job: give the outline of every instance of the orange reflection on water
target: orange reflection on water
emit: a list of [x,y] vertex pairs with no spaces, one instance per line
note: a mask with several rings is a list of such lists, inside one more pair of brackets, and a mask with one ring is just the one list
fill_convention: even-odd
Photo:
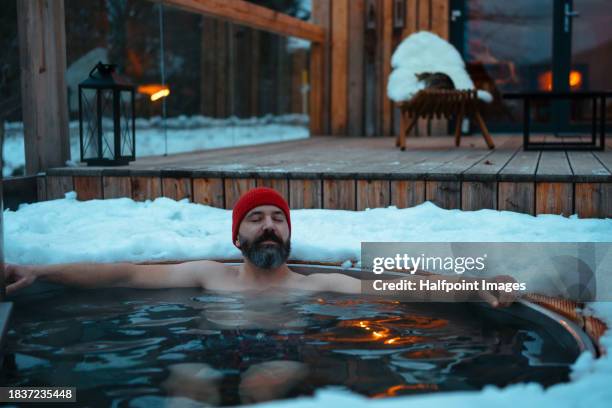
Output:
[[307,335],[307,338],[334,343],[373,343],[378,342],[387,345],[394,346],[421,343],[426,341],[426,337],[413,335],[407,336],[402,336],[397,329],[407,328],[430,328],[441,327],[447,324],[447,321],[438,319],[432,322],[432,318],[423,318],[412,316],[406,318],[402,317],[386,318],[375,320],[349,320],[341,321],[331,330],[326,332]]
[[439,387],[435,384],[416,383],[418,384],[400,384],[389,387],[388,389],[381,393],[375,394],[370,398],[383,398],[396,396],[402,391],[437,391]]
[[422,343],[425,342],[426,338],[421,336],[404,336],[400,337],[395,337],[385,340],[384,344],[395,345],[402,345]]

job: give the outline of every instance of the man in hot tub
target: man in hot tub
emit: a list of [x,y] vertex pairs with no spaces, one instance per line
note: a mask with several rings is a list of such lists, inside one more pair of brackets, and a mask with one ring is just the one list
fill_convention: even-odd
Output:
[[[163,288],[200,287],[210,290],[256,292],[277,289],[285,290],[324,291],[358,294],[362,293],[361,280],[338,273],[321,273],[305,276],[291,271],[286,262],[290,253],[291,220],[289,206],[282,196],[272,189],[256,188],[243,195],[233,208],[232,223],[232,239],[235,246],[241,250],[245,262],[237,267],[211,261],[194,261],[177,264],[139,265],[128,263],[101,264],[95,263],[84,263],[45,265],[5,265],[9,294],[28,286],[38,279],[69,285],[94,288],[99,287]],[[285,395],[310,374],[307,365],[301,362],[284,360],[272,360],[251,365],[240,377],[239,392],[241,402],[256,402],[265,401]],[[222,396],[220,382],[224,375],[206,363],[190,363],[174,364],[169,369],[169,375],[163,385],[171,395],[185,396],[216,405],[220,403]],[[505,291],[501,296],[484,290],[473,294],[475,299],[485,301],[494,306],[507,304],[513,299]],[[245,310],[246,324],[261,324],[262,320],[257,311]],[[411,292],[413,299],[429,299],[428,293]],[[271,318],[283,323],[278,313],[287,314],[280,309],[277,314],[272,314]],[[418,280],[424,277],[414,275],[412,279]],[[434,275],[426,279],[443,279]],[[262,322],[268,325],[270,318]],[[447,281],[453,278],[446,276]]]
[[[232,217],[232,242],[243,253],[244,263],[237,266],[206,260],[186,262],[177,264],[141,265],[123,262],[106,264],[94,263],[81,263],[46,265],[5,265],[5,275],[8,283],[7,294],[28,286],[38,279],[69,285],[92,288],[97,287],[165,288],[196,287],[222,291],[258,291],[276,288],[312,291],[327,291],[354,294],[362,293],[361,280],[340,273],[319,273],[306,276],[290,270],[286,263],[290,253],[291,220],[289,206],[283,197],[273,189],[261,187],[252,189],[243,195],[234,206]],[[493,306],[506,305],[513,301],[514,294],[503,291],[499,293],[483,290],[470,294],[475,299],[485,301]],[[433,295],[423,292],[411,291],[412,300],[449,300],[453,295],[438,294]],[[411,279],[445,280],[450,281],[457,278],[446,276],[424,276],[413,275]],[[498,277],[493,280],[508,281],[510,277]]]

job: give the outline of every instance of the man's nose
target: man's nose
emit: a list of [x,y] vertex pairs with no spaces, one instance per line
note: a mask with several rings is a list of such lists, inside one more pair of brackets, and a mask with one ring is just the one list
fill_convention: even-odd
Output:
[[265,230],[273,230],[275,229],[275,225],[272,219],[272,217],[264,217],[263,228]]

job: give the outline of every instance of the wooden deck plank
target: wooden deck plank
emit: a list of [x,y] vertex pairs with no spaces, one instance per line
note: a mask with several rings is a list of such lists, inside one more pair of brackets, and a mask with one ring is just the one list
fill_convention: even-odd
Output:
[[436,167],[429,170],[427,178],[429,179],[442,180],[459,180],[464,172],[493,153],[493,151],[471,150],[466,150],[463,154],[459,155],[448,161],[443,163]]
[[[608,171],[612,173],[612,146],[609,146],[607,151],[599,151],[593,152],[593,154],[601,163]],[[607,143],[612,143],[612,139],[611,141],[609,138]]]
[[518,147],[500,150],[495,150],[489,155],[483,158],[473,166],[463,172],[462,175],[464,180],[475,181],[489,181],[497,179],[497,175],[519,151],[522,147]]
[[567,154],[573,175],[572,180],[574,182],[612,182],[612,174],[600,161],[592,152],[580,151],[568,151]]
[[540,151],[523,151],[521,150],[516,153],[501,170],[498,174],[498,179],[501,181],[530,181],[534,180],[540,156]]
[[567,155],[565,151],[543,151],[541,154],[536,173],[536,181],[564,181],[571,180],[571,176],[573,175],[572,169],[567,158]]

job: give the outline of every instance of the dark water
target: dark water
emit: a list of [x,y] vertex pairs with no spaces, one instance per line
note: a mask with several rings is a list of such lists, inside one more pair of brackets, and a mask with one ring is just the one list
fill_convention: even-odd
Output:
[[79,405],[122,407],[177,406],[192,399],[220,406],[312,394],[319,387],[338,386],[371,397],[378,397],[458,390],[478,390],[488,384],[503,385],[524,381],[534,381],[547,385],[568,380],[570,357],[549,337],[535,328],[505,323],[501,325],[483,315],[477,305],[398,303],[390,300],[357,298],[349,295],[292,293],[224,294],[189,289],[145,290],[112,289],[104,290],[54,292],[17,299],[6,346],[8,357],[2,375],[2,384],[17,386],[75,386]]

